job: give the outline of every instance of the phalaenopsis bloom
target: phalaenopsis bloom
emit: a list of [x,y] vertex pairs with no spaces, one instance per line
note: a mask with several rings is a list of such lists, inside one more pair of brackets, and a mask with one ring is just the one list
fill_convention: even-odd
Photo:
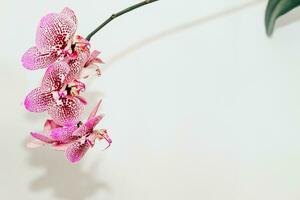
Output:
[[[34,70],[46,68],[54,62],[63,61],[67,62],[70,67],[70,72],[66,78],[67,82],[79,78],[83,68],[88,68],[95,63],[102,63],[101,59],[97,57],[100,52],[96,51],[92,53],[90,58],[90,43],[82,37],[78,35],[75,36],[75,32],[77,28],[77,19],[73,11],[66,7],[61,13],[50,13],[42,18],[39,24],[36,35],[36,45],[28,49],[22,57],[22,63],[24,67],[30,70]],[[98,67],[96,71],[99,71]]]
[[105,139],[110,147],[111,140],[107,134],[107,131],[104,129],[99,130],[95,130],[96,125],[98,124],[103,117],[103,115],[96,115],[98,109],[101,102],[101,100],[95,107],[90,114],[87,121],[84,123],[80,121],[70,123],[66,123],[65,125],[61,126],[57,124],[52,120],[47,120],[45,124],[43,133],[31,133],[34,139],[32,142],[28,143],[28,147],[33,148],[39,147],[47,144],[52,145],[53,149],[65,151],[65,154],[68,160],[73,163],[79,161],[84,155],[88,149],[94,146],[96,139],[100,140]]
[[81,95],[86,86],[80,79],[87,78],[92,74],[101,75],[99,65],[103,61],[97,56],[101,53],[97,50],[90,52],[90,42],[80,36],[75,34],[77,27],[77,19],[73,11],[66,7],[61,13],[50,13],[42,18],[37,29],[35,45],[27,50],[22,58],[22,63],[25,68],[30,70],[34,70],[46,68],[44,76],[40,84],[27,95],[24,102],[25,108],[31,112],[48,112],[51,119],[48,119],[45,124],[43,133],[33,133],[31,134],[37,141],[29,143],[30,147],[50,144],[56,149],[65,150],[67,159],[73,162],[78,162],[89,148],[93,147],[96,139],[106,139],[110,145],[111,141],[109,138],[105,129],[99,130],[94,129],[102,118],[102,115],[96,116],[97,111],[100,103],[96,105],[87,121],[83,124],[80,120],[87,102]]

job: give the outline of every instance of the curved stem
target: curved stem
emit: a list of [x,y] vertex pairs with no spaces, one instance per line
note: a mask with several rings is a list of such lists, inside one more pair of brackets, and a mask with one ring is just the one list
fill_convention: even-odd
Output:
[[159,0],[145,0],[145,1],[138,3],[127,8],[114,14],[113,14],[105,21],[93,31],[86,37],[86,41],[87,39],[89,42],[92,37],[94,35],[101,29],[110,22],[116,18],[124,14],[140,7],[154,2]]

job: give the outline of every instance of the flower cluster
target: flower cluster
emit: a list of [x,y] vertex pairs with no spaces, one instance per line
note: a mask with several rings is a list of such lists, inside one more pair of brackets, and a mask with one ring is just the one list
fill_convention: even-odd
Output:
[[39,87],[32,90],[26,97],[24,103],[26,109],[31,112],[48,112],[51,119],[46,120],[43,133],[31,133],[34,140],[27,145],[33,148],[48,144],[57,150],[63,150],[68,160],[73,163],[79,161],[89,148],[93,147],[96,139],[100,140],[104,139],[108,142],[108,146],[112,143],[105,129],[95,130],[95,126],[99,123],[103,116],[97,114],[101,101],[94,107],[85,123],[80,120],[87,102],[81,95],[86,86],[81,80],[89,77],[92,73],[100,76],[99,64],[103,61],[97,56],[101,53],[97,50],[90,52],[90,42],[80,36],[75,34],[77,27],[77,19],[73,11],[67,7],[60,13],[51,13],[43,17],[40,21],[36,35],[36,45],[28,49],[24,54],[22,58],[22,65],[27,69],[34,70],[46,68],[44,76]]

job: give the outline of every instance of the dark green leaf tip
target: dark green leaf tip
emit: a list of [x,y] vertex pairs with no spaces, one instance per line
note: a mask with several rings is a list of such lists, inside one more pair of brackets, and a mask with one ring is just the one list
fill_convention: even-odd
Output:
[[266,34],[269,36],[271,36],[274,30],[274,28],[276,21],[279,17],[283,15],[300,5],[300,0],[269,0],[267,6],[265,14],[265,22]]

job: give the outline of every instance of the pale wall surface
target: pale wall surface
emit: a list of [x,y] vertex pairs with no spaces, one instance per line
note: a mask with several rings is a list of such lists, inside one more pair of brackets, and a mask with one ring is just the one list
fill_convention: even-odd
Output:
[[104,98],[102,111],[107,114],[101,126],[109,129],[114,144],[108,151],[101,151],[102,146],[98,145],[89,152],[79,165],[70,165],[60,153],[45,149],[31,151],[24,147],[30,131],[40,130],[45,116],[25,112],[22,102],[27,92],[39,84],[43,72],[29,72],[21,67],[20,58],[23,52],[34,43],[35,30],[39,19],[48,12],[58,12],[66,5],[75,10],[79,19],[78,33],[85,35],[112,13],[137,1],[82,0],[70,1],[0,0],[1,88],[1,100],[0,191],[1,199],[46,200],[164,200],[168,199],[211,200],[300,200],[300,192],[300,37],[299,8],[279,23],[288,25],[276,29],[274,38],[269,39],[264,35],[263,18],[266,1],[236,0],[222,0],[206,1],[202,0],[178,1],[162,0],[123,17],[110,24],[92,39],[92,45],[103,52],[102,57],[106,62],[102,77],[92,81],[84,96],[92,101],[87,111],[100,97]]

